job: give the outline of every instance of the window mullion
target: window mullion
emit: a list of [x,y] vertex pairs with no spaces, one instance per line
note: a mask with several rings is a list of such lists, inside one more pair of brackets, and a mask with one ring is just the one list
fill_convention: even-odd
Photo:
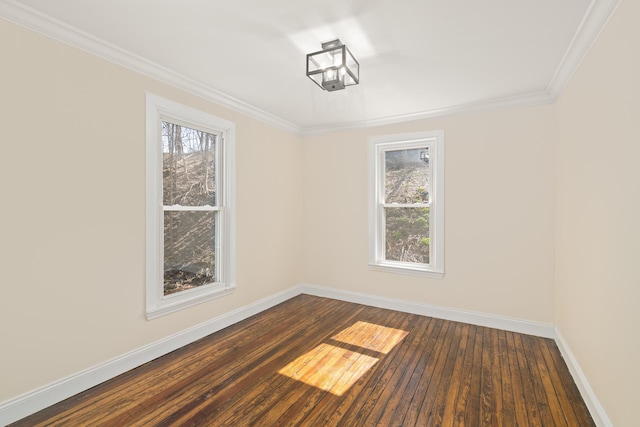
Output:
[[371,138],[369,142],[370,150],[371,178],[370,215],[371,221],[370,266],[386,270],[441,278],[443,273],[443,259],[442,232],[443,228],[442,197],[442,160],[444,135],[441,131],[396,135],[390,135]]
[[392,203],[382,203],[383,208],[418,208],[431,207],[432,203],[414,203],[410,204]]
[[170,211],[219,211],[221,207],[215,206],[207,206],[209,205],[201,206],[193,206],[171,205],[163,205],[163,211],[167,212]]
[[[229,203],[222,192],[234,182],[234,159],[226,159],[226,152],[234,153],[235,124],[209,114],[147,93],[146,117],[147,167],[147,241],[146,316],[150,319],[227,294],[235,288],[233,253],[221,253],[235,246],[235,230],[227,224],[235,215],[233,200]],[[164,200],[165,186],[179,196]],[[165,171],[176,176],[165,179]],[[178,200],[184,204],[164,205]],[[220,147],[223,140],[229,147]],[[226,266],[230,258],[233,262]]]

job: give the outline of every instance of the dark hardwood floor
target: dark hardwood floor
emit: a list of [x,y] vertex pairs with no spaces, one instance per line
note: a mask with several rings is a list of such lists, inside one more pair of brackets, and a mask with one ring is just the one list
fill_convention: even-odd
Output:
[[16,426],[138,426],[142,425],[163,426],[457,426],[589,426],[595,425],[553,340],[305,295],[301,295],[260,314],[225,329],[17,422]]

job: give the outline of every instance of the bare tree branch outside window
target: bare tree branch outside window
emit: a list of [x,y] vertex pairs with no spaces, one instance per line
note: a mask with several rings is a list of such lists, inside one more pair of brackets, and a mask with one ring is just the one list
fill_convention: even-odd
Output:
[[162,121],[163,163],[163,203],[165,207],[164,218],[164,294],[166,295],[204,285],[215,281],[217,276],[216,265],[216,224],[218,220],[216,175],[218,135],[209,133],[166,121]]

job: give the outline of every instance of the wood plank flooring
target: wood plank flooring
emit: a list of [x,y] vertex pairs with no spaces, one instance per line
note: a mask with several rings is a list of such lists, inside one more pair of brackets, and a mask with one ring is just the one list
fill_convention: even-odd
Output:
[[302,295],[225,329],[17,422],[16,426],[359,426],[592,426],[593,421],[553,340],[311,296]]

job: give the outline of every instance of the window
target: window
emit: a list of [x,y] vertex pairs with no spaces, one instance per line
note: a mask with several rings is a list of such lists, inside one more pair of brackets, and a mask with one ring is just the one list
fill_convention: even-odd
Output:
[[411,134],[382,136],[370,138],[370,265],[375,269],[439,278],[443,277],[444,271],[444,196],[443,192],[444,188],[444,133],[439,131]]
[[146,316],[150,319],[229,293],[234,289],[235,243],[234,216],[234,160],[235,154],[234,123],[147,93],[147,143],[147,219]]

